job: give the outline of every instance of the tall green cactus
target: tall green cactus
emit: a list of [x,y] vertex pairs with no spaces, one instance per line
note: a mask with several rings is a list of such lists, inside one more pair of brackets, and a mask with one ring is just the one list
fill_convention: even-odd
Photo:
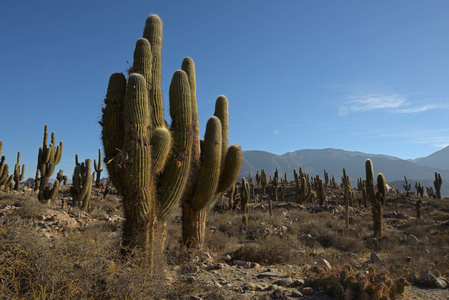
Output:
[[38,199],[42,202],[48,203],[52,199],[55,197],[58,191],[59,181],[57,185],[56,182],[51,189],[48,185],[49,180],[52,175],[54,171],[55,167],[61,160],[63,149],[63,144],[62,140],[58,146],[55,145],[55,135],[52,131],[51,138],[51,142],[52,143],[48,144],[48,127],[46,124],[44,128],[44,133],[43,146],[39,148],[37,169],[37,173],[40,174],[40,178],[36,181],[39,182],[39,188]]
[[315,184],[315,191],[317,195],[320,207],[321,206],[323,206],[327,195],[326,193],[325,186],[322,179],[317,175],[316,177]]
[[436,199],[441,199],[441,193],[442,179],[440,174],[436,172],[435,173],[435,179],[434,183],[435,191],[435,195]]
[[[183,239],[183,244],[189,248],[202,249],[205,241],[206,225],[207,212],[223,194],[227,190],[232,186],[237,179],[243,159],[242,151],[238,145],[233,145],[228,148],[228,132],[229,128],[228,113],[228,99],[224,96],[219,96],[216,102],[214,116],[207,122],[204,140],[200,142],[197,109],[192,110],[194,120],[193,133],[192,157],[190,165],[191,171],[189,177],[189,182],[182,203],[183,210],[182,217]],[[192,102],[192,106],[196,108],[196,90],[195,67],[193,60],[187,56],[182,63],[182,68],[188,76],[189,80]]]
[[327,188],[329,184],[329,177],[328,173],[326,169],[324,169],[324,178],[325,188]]
[[78,206],[81,202],[81,208],[88,211],[90,204],[91,193],[92,187],[91,160],[87,158],[84,163],[78,163],[78,159],[76,154],[75,158],[76,164],[73,175],[72,179],[73,185],[70,190],[73,200],[73,207]]
[[17,157],[17,162],[15,165],[14,171],[14,175],[13,179],[15,183],[14,186],[14,190],[18,190],[20,182],[21,181],[23,180],[24,176],[25,168],[25,164],[22,165],[22,172],[20,172],[20,152],[18,152]]
[[385,204],[386,198],[386,194],[385,179],[382,173],[379,173],[377,177],[377,182],[378,190],[376,194],[375,190],[374,179],[373,165],[371,160],[367,159],[365,164],[366,174],[366,178],[365,182],[367,195],[372,205],[372,209],[374,225],[374,237],[381,237],[383,234],[383,218],[382,220],[383,207]]
[[[239,155],[241,160],[241,149],[236,145],[227,150],[227,121],[219,116],[210,118],[207,126],[205,142],[200,145],[196,100],[196,91],[193,62],[189,67],[187,58],[183,64],[183,70],[175,71],[170,85],[169,94],[171,125],[169,130],[164,117],[161,83],[162,47],[162,20],[156,15],[150,15],[145,23],[144,36],[136,42],[133,65],[127,83],[124,74],[114,73],[110,79],[101,123],[103,127],[102,136],[106,166],[112,182],[123,198],[125,218],[123,233],[123,246],[146,250],[152,263],[156,253],[162,251],[166,233],[165,221],[176,206],[184,193],[183,206],[188,203],[193,214],[198,212],[205,217],[205,211],[216,201],[217,197],[232,185],[237,177],[231,178],[235,170],[230,170]],[[196,223],[196,215],[188,220],[183,216],[183,227],[194,226],[186,223]]]
[[102,167],[102,160],[101,149],[98,149],[98,163],[94,158],[94,170],[96,174],[96,177],[95,184],[97,188],[100,187],[101,183],[101,172],[104,170],[100,167]]

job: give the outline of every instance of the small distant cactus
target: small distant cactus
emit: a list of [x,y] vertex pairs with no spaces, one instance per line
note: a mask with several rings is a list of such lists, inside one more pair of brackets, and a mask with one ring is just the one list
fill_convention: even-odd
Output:
[[436,196],[436,195],[433,189],[433,187],[426,187],[426,191],[429,198],[434,198],[435,200]]
[[383,207],[385,204],[386,198],[386,194],[385,179],[382,173],[379,173],[377,177],[377,183],[378,189],[377,194],[375,191],[373,165],[371,160],[367,159],[365,164],[366,172],[366,182],[365,180],[367,194],[370,201],[372,205],[372,209],[374,225],[374,237],[381,237],[383,234],[383,221],[382,219]]
[[416,217],[419,221],[421,218],[421,213],[422,201],[421,199],[417,201],[416,204]]
[[17,162],[15,165],[14,171],[14,175],[13,179],[15,183],[14,186],[14,190],[18,190],[20,182],[21,181],[23,180],[25,171],[25,164],[22,165],[22,169],[20,173],[20,152],[18,152],[17,157]]
[[57,147],[55,141],[55,135],[52,131],[51,138],[51,142],[52,143],[48,144],[48,127],[46,124],[44,128],[44,133],[43,146],[39,148],[38,159],[38,163],[37,168],[36,177],[40,176],[36,182],[39,183],[39,189],[38,198],[41,202],[48,203],[57,195],[59,186],[59,181],[56,181],[52,188],[48,186],[49,180],[54,171],[55,167],[61,160],[63,149],[63,142],[61,141]]
[[317,175],[315,181],[315,192],[317,196],[319,203],[320,206],[323,206],[327,195],[326,193],[325,186],[322,179]]
[[96,187],[99,188],[101,184],[101,172],[104,170],[101,168],[102,164],[102,160],[101,149],[98,149],[98,163],[94,158],[94,170],[96,174],[96,178],[95,183]]
[[56,178],[60,183],[61,184],[66,185],[67,183],[67,176],[63,175],[63,171],[64,172],[61,168],[57,174]]
[[324,178],[325,188],[327,188],[329,184],[329,177],[328,173],[326,169],[324,169]]
[[81,208],[84,210],[88,210],[90,206],[90,202],[92,186],[91,161],[90,159],[86,159],[84,163],[78,163],[78,159],[76,154],[76,165],[74,171],[73,180],[73,185],[70,190],[73,200],[73,207],[78,206],[81,202]]
[[435,191],[435,195],[436,199],[441,199],[441,193],[442,179],[440,174],[436,172],[435,173],[435,179],[434,183]]
[[403,186],[406,192],[406,197],[408,198],[409,196],[409,192],[411,188],[411,184],[409,183],[408,182],[406,177],[404,175],[405,184],[403,184]]
[[242,180],[242,184],[240,196],[241,206],[241,211],[245,214],[247,211],[247,207],[249,199],[249,193],[250,195],[249,188],[249,184],[243,176]]
[[263,195],[265,195],[267,184],[268,184],[267,177],[266,173],[264,169],[262,169],[261,172],[260,180],[263,191]]
[[295,168],[294,171],[293,169],[296,187],[296,199],[300,204],[304,203],[310,199],[314,197],[314,192],[312,191],[312,187],[311,183],[309,179],[309,175],[302,171],[302,168],[299,169],[299,175]]
[[416,190],[417,194],[418,195],[422,198],[423,198],[424,192],[424,186],[422,186],[420,182],[416,182],[415,185]]

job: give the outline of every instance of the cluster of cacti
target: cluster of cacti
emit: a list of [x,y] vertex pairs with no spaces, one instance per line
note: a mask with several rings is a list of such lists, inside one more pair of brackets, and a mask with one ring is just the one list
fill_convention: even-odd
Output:
[[261,170],[260,179],[260,184],[263,190],[263,195],[265,195],[266,188],[268,183],[267,178],[267,177],[266,173],[264,169]]
[[434,191],[433,187],[426,187],[426,191],[429,198],[436,198],[436,195]]
[[53,187],[48,186],[50,178],[54,171],[55,167],[61,160],[63,149],[63,142],[61,141],[57,147],[55,141],[55,135],[52,131],[51,138],[51,142],[52,143],[48,144],[48,127],[46,124],[44,128],[44,133],[43,146],[39,148],[37,169],[36,176],[35,189],[39,188],[38,199],[42,202],[48,203],[57,195],[59,186],[59,181],[57,180],[54,182]]
[[70,193],[72,196],[73,201],[72,203],[73,207],[78,206],[81,202],[81,208],[84,210],[88,210],[90,207],[90,203],[91,193],[93,181],[92,182],[91,165],[91,160],[87,159],[80,164],[78,161],[78,157],[79,156],[75,155],[75,164],[74,173],[72,179],[73,185],[70,189]]
[[406,192],[406,196],[408,199],[409,195],[409,192],[411,188],[411,184],[409,183],[408,182],[406,176],[404,176],[405,184],[403,184],[403,186]]
[[20,173],[20,152],[18,152],[17,157],[17,162],[15,165],[13,178],[14,182],[14,190],[18,190],[20,181],[22,181],[24,177],[25,168],[25,164],[22,165],[22,169]]
[[323,287],[328,294],[339,299],[393,299],[405,293],[405,287],[410,284],[402,277],[396,278],[392,278],[388,270],[382,269],[377,269],[371,266],[365,271],[357,271],[349,264],[342,266],[335,266],[331,269],[315,266],[307,270],[307,283],[311,285],[318,290]]
[[422,198],[424,194],[424,186],[422,186],[420,182],[416,182],[415,185],[416,190],[417,194],[418,195]]
[[115,73],[110,78],[102,121],[103,128],[102,135],[105,159],[111,180],[123,198],[125,217],[123,236],[123,245],[133,248],[137,247],[149,250],[150,257],[154,257],[154,251],[162,249],[154,237],[156,233],[161,235],[159,242],[164,243],[166,233],[165,221],[182,197],[183,209],[182,223],[184,244],[189,247],[201,248],[204,242],[207,211],[225,191],[229,189],[237,178],[242,160],[242,150],[235,144],[228,149],[228,103],[226,97],[221,96],[217,99],[214,117],[210,118],[207,124],[204,141],[200,144],[196,96],[195,70],[193,60],[189,58],[184,59],[181,70],[175,71],[170,86],[169,93],[170,113],[172,122],[169,130],[163,114],[163,104],[161,88],[162,38],[162,20],[156,15],[150,15],[147,20],[144,31],[144,38],[137,40],[133,65],[127,82],[123,74]]
[[57,174],[56,178],[60,183],[61,184],[66,185],[67,183],[67,176],[63,175],[63,171],[64,172],[61,168]]
[[94,169],[96,176],[95,184],[97,188],[101,186],[101,172],[104,170],[101,168],[102,164],[102,160],[101,149],[98,149],[98,163],[94,158]]
[[[1,187],[6,191],[8,188],[11,189],[13,188],[13,175],[9,175],[9,168],[7,164],[5,162],[5,156],[2,156],[0,162],[0,187]],[[0,141],[0,153],[1,155],[2,147],[2,141]]]
[[323,206],[327,195],[326,193],[325,186],[322,179],[320,179],[319,175],[316,175],[314,183],[315,185],[315,193],[318,199],[320,207],[321,206]]
[[241,211],[244,213],[248,212],[247,211],[247,205],[249,200],[250,192],[249,184],[246,180],[244,176],[242,179],[242,184],[240,196],[241,207]]
[[296,194],[296,200],[301,204],[305,202],[314,197],[314,192],[312,191],[312,187],[311,183],[309,179],[309,175],[304,172],[303,171],[301,167],[299,170],[299,175],[295,168],[294,170],[293,170],[295,182]]
[[365,182],[362,178],[358,178],[357,183],[357,189],[362,192],[362,197],[359,201],[359,206],[361,206],[361,202],[362,200],[366,209],[367,205],[367,200],[366,187]]
[[442,179],[440,174],[436,172],[435,173],[435,181],[434,179],[435,195],[436,199],[441,199],[441,191]]
[[332,177],[330,181],[330,186],[334,188],[338,186],[337,185],[334,175],[332,175]]
[[381,237],[383,233],[383,221],[382,217],[383,207],[385,203],[386,199],[386,194],[385,179],[382,173],[377,174],[377,184],[378,190],[376,193],[375,190],[373,166],[371,159],[367,159],[365,164],[366,174],[366,178],[365,182],[366,186],[366,191],[371,204],[372,204],[372,209],[374,225],[374,237]]

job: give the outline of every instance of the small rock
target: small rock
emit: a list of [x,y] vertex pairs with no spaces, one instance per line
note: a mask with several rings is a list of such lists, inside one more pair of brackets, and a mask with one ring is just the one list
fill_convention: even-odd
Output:
[[303,294],[299,291],[295,289],[293,289],[292,292],[291,291],[293,297],[303,297]]
[[242,286],[243,290],[248,291],[253,291],[257,290],[257,287],[255,283],[249,282],[251,283],[246,283],[243,287]]
[[444,289],[448,286],[448,283],[446,279],[442,277],[437,277],[435,281],[435,285],[439,288]]
[[184,265],[183,267],[182,265],[180,272],[181,274],[185,274],[198,273],[200,270],[199,266],[191,265]]
[[264,272],[260,274],[257,276],[258,278],[269,277],[287,277],[287,275],[283,274],[283,273],[271,271],[271,273],[269,270],[268,272]]
[[419,238],[419,242],[421,243],[425,243],[424,244],[429,242],[430,241],[428,237],[427,236],[423,236]]
[[419,240],[418,239],[415,235],[411,234],[409,234],[407,238],[408,244],[413,245],[417,245],[419,244]]
[[291,277],[286,277],[282,278],[279,282],[279,285],[284,287],[289,285],[293,283],[293,281]]
[[288,299],[285,294],[285,292],[280,289],[276,289],[276,291],[275,289],[271,295],[272,300],[273,299],[277,299],[281,300]]
[[250,263],[246,261],[237,260],[233,260],[233,264],[239,266],[245,267],[248,268],[250,267]]
[[372,252],[370,256],[370,262],[374,264],[381,264],[382,262],[382,261],[379,257],[375,252]]
[[252,268],[260,268],[260,264],[253,262],[248,263],[250,264],[249,267]]
[[313,295],[314,292],[312,287],[304,287],[302,291],[303,294],[306,295]]
[[190,300],[202,300],[202,298],[198,296],[192,296],[191,295]]
[[425,281],[432,282],[436,280],[435,276],[429,271],[426,271],[421,274],[421,278]]
[[324,259],[320,260],[317,264],[318,267],[320,267],[330,270],[332,270],[332,267],[328,261]]
[[301,287],[305,285],[305,280],[303,279],[298,279],[294,281],[290,286],[291,287]]

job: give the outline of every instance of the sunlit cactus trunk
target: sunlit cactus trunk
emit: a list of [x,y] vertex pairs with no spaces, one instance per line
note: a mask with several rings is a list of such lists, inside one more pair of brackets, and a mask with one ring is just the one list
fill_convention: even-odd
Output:
[[377,177],[377,182],[378,190],[376,194],[375,190],[374,179],[373,166],[371,160],[367,159],[365,164],[366,172],[366,180],[365,182],[367,195],[372,205],[374,232],[374,237],[381,237],[383,234],[383,219],[382,215],[383,211],[383,207],[385,204],[386,198],[386,194],[385,179],[382,173],[379,173]]

